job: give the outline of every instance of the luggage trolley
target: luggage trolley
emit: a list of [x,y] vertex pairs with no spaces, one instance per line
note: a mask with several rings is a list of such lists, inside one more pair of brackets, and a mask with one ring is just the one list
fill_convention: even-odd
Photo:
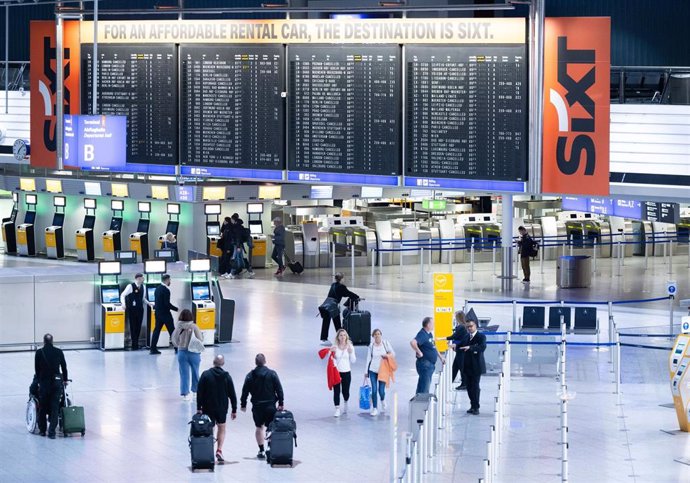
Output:
[[204,335],[204,345],[212,345],[215,343],[216,327],[216,307],[211,295],[211,288],[208,275],[211,269],[209,257],[202,259],[194,259],[189,261],[189,271],[191,274],[191,286],[194,321]]

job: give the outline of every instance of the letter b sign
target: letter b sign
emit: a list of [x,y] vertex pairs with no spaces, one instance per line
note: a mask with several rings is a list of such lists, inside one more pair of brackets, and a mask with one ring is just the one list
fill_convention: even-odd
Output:
[[95,156],[95,152],[94,145],[88,144],[84,144],[83,160],[87,162],[91,162],[94,161]]

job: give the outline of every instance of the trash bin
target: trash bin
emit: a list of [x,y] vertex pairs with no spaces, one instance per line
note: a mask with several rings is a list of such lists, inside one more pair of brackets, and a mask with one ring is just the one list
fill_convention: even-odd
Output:
[[559,257],[557,267],[557,284],[559,288],[588,288],[591,284],[591,256],[563,256]]

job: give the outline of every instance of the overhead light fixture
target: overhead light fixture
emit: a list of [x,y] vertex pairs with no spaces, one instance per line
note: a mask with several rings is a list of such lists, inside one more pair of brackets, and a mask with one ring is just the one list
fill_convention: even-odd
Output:
[[289,3],[262,3],[261,6],[263,8],[288,8],[290,7]]

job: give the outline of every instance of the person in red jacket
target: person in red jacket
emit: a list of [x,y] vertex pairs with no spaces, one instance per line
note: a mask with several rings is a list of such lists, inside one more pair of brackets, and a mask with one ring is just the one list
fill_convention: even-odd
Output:
[[318,355],[322,360],[328,356],[327,371],[327,383],[329,390],[332,390],[334,386],[341,383],[341,379],[340,374],[335,364],[335,357],[332,351],[328,347],[323,349],[319,350]]

